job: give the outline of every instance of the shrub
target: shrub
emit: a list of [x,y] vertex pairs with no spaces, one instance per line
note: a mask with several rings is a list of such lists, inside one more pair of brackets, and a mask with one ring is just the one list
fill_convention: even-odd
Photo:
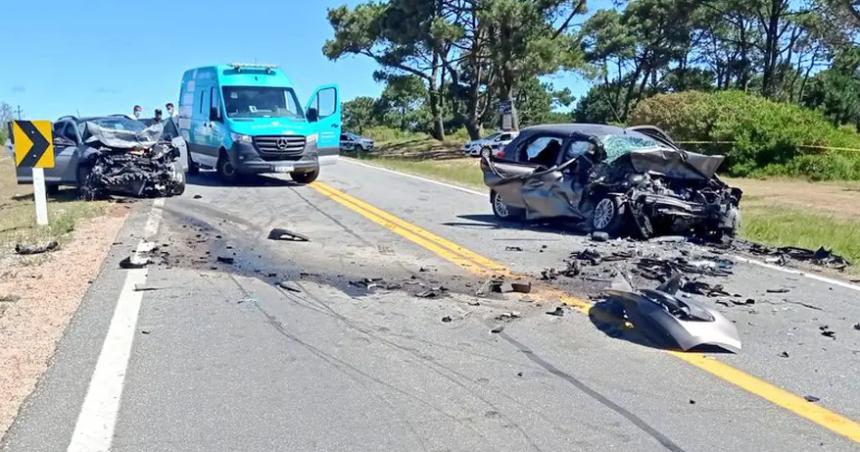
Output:
[[808,146],[860,148],[860,135],[852,131],[836,127],[818,112],[792,104],[775,102],[739,91],[724,91],[712,93],[690,91],[678,93],[657,95],[639,103],[631,114],[630,124],[652,124],[665,129],[676,141],[726,141],[734,143],[727,145],[686,146],[692,150],[708,153],[724,153],[727,159],[724,169],[730,174],[739,176],[790,175],[803,176],[815,179],[841,179],[860,180],[860,152],[842,151],[825,151]]

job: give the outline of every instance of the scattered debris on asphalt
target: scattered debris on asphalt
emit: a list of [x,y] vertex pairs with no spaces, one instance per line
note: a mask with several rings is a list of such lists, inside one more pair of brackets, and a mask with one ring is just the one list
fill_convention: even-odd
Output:
[[499,315],[495,317],[496,320],[503,321],[511,321],[517,319],[521,317],[521,314],[517,312],[512,311],[510,312],[506,312]]
[[145,335],[148,335],[152,332],[149,330],[144,329],[140,331],[142,332],[141,333]]
[[695,405],[696,403],[696,401],[692,399],[691,400],[690,398],[688,403],[692,405]]
[[15,245],[15,252],[20,255],[28,255],[41,254],[57,250],[59,246],[58,242],[53,240],[44,243],[36,244],[23,244],[19,243]]
[[444,323],[448,323],[452,321],[452,318],[449,316],[445,316],[440,320]]
[[820,400],[820,398],[812,395],[805,395],[804,398],[807,402],[813,403],[821,401]]
[[193,195],[193,199],[201,199],[202,197],[202,196],[198,194],[194,194],[196,195]]
[[504,251],[520,252],[524,251],[522,250],[524,249],[518,246],[507,246]]
[[151,263],[151,259],[147,256],[142,256],[137,253],[133,253],[131,256],[127,257],[120,261],[119,265],[121,269],[140,269],[145,267]]
[[309,242],[310,238],[302,234],[283,228],[274,228],[269,232],[268,238],[272,240],[286,241],[303,242]]
[[835,331],[831,330],[828,325],[819,326],[820,335],[831,338],[835,340]]
[[564,316],[564,309],[562,306],[558,306],[553,311],[549,311],[545,313],[548,315],[560,317]]
[[765,257],[765,262],[784,266],[793,261],[809,263],[814,265],[842,271],[852,264],[843,257],[836,254],[831,250],[824,247],[820,247],[816,250],[807,249],[796,247],[773,247],[757,243],[749,242],[741,240],[733,240],[729,246],[734,250],[746,252],[753,255]]
[[476,292],[476,296],[483,297],[488,295],[491,293],[501,293],[504,282],[504,278],[499,276],[494,276],[487,279]]
[[858,324],[854,324],[853,327],[856,330],[860,331],[860,323],[856,323]]
[[257,300],[253,298],[247,297],[245,298],[243,298],[237,301],[237,304],[252,303],[256,303]]
[[490,330],[490,333],[496,334],[500,333],[504,330],[504,326],[503,325],[499,325]]
[[789,358],[789,353],[785,351],[782,352],[778,355],[783,358]]
[[302,289],[295,283],[291,281],[281,281],[277,283],[278,287],[279,287],[290,292],[301,293]]
[[776,289],[767,289],[766,292],[769,293],[777,294],[786,293],[790,292],[790,289],[784,288],[778,288]]
[[133,290],[136,292],[155,291],[165,289],[162,287],[152,286],[136,284]]
[[435,298],[440,296],[444,294],[447,290],[447,288],[440,286],[435,286],[437,287],[432,287],[422,291],[415,294],[416,297],[421,298]]
[[522,293],[530,293],[532,288],[531,282],[521,282],[517,281],[515,282],[510,282],[509,287],[511,292]]
[[230,265],[234,264],[235,260],[235,258],[234,257],[226,256],[219,256],[216,258],[217,262]]

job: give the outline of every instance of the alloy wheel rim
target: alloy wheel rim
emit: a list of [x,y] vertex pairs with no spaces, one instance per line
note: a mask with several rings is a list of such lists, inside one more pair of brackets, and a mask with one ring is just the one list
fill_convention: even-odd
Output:
[[603,229],[607,227],[614,217],[614,205],[611,199],[605,198],[599,202],[595,208],[593,224],[596,229]]
[[496,211],[500,217],[507,218],[509,215],[508,207],[503,201],[502,197],[496,192],[495,199],[495,203]]

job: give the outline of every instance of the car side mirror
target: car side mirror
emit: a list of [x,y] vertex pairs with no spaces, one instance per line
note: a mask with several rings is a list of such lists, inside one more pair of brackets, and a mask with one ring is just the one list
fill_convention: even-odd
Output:
[[63,136],[55,136],[53,139],[53,145],[56,146],[60,146],[64,147],[68,146],[72,146],[76,145],[75,141]]
[[317,122],[319,119],[319,113],[317,109],[315,108],[309,108],[306,115],[309,122]]
[[221,121],[220,112],[218,108],[219,107],[212,107],[210,108],[209,119],[211,121]]

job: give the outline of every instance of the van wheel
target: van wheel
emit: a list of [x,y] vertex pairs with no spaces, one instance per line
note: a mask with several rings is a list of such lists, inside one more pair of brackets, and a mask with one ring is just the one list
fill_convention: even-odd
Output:
[[199,174],[199,165],[193,161],[191,152],[188,147],[186,142],[187,163],[188,171],[188,175],[195,176]]
[[226,153],[222,152],[217,163],[217,172],[222,181],[230,184],[234,184],[238,182],[240,178],[237,168],[232,163]]
[[622,233],[625,225],[626,217],[626,206],[617,198],[608,196],[599,200],[595,206],[592,217],[592,229],[595,231],[605,232],[612,236],[617,236]]
[[318,178],[319,174],[319,169],[315,169],[315,170],[307,172],[294,172],[290,173],[291,177],[294,181],[302,184],[306,184],[314,182]]

